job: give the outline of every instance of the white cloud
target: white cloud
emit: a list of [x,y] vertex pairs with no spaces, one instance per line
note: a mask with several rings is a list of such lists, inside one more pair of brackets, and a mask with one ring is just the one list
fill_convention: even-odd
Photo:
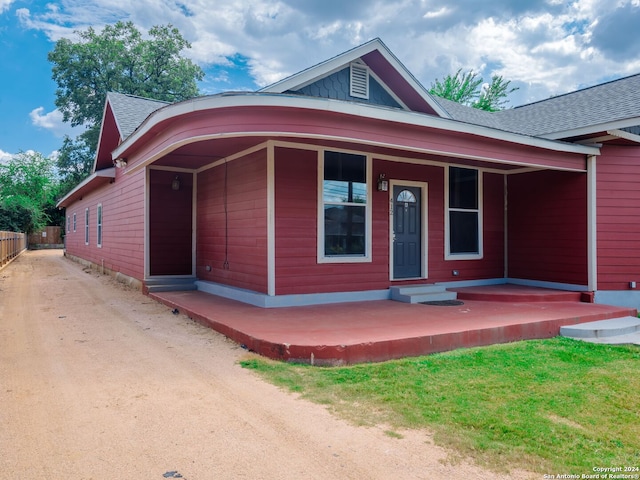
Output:
[[30,112],[30,118],[33,125],[35,126],[49,131],[57,137],[61,138],[65,135],[73,137],[81,133],[85,129],[81,127],[71,127],[69,123],[64,122],[62,113],[56,109],[50,112],[45,112],[44,107],[38,107]]
[[0,0],[0,13],[1,13],[6,10],[10,7],[14,0]]
[[7,163],[12,157],[13,159],[13,154],[11,154],[2,150],[0,150],[0,164]]
[[[446,3],[424,0],[400,0],[392,2],[381,0],[326,0],[319,2],[284,0],[229,0],[212,7],[208,0],[192,0],[188,2],[160,2],[153,0],[67,0],[59,3],[50,3],[44,10],[36,12],[21,8],[16,13],[24,27],[43,31],[52,41],[73,35],[73,31],[91,26],[98,30],[104,25],[120,20],[130,20],[144,31],[154,25],[172,23],[193,45],[186,54],[204,67],[213,64],[234,68],[229,59],[237,55],[247,59],[247,67],[257,85],[263,86],[322,61],[375,37],[380,37],[417,78],[428,88],[431,82],[461,68],[477,70],[486,79],[497,73],[520,86],[519,98],[523,101],[535,100],[622,75],[629,74],[640,68],[640,53],[631,48],[618,53],[617,58],[604,54],[601,46],[613,44],[615,29],[596,29],[597,25],[626,9],[640,8],[638,0],[577,0],[570,2],[555,0],[496,0],[490,3],[467,0]],[[50,113],[32,112],[34,123],[53,130],[61,122]],[[0,0],[0,7],[8,5],[11,0]],[[239,86],[229,84],[231,91]]]

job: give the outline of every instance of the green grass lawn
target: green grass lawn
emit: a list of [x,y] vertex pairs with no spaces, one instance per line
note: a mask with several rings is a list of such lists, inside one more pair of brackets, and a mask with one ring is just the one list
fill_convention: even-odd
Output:
[[391,436],[401,436],[394,430],[425,428],[433,432],[436,442],[464,456],[469,455],[493,469],[517,468],[541,473],[593,474],[593,467],[621,466],[640,467],[640,347],[598,345],[562,338],[549,340],[529,341],[469,349],[381,363],[329,368],[287,364],[253,357],[242,362],[243,367],[256,370],[268,381],[298,393],[304,398],[329,406],[334,412],[359,424],[389,424]]

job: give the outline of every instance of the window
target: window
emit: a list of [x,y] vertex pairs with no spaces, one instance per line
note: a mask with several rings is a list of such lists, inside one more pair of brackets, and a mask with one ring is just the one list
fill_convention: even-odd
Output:
[[71,217],[67,216],[66,221],[66,232],[69,233],[70,231],[70,218]]
[[89,210],[87,207],[85,210],[85,245],[89,245]]
[[76,232],[77,222],[76,213],[74,213],[73,216],[73,232]]
[[475,259],[482,258],[482,243],[481,228],[482,220],[480,207],[481,201],[481,180],[478,170],[456,167],[449,167],[447,184],[448,192],[446,200],[447,208],[446,227],[447,231],[446,258],[453,259]]
[[326,151],[320,160],[319,176],[322,180],[320,187],[320,201],[321,211],[318,217],[323,219],[319,224],[319,261],[332,262],[369,261],[370,241],[370,210],[368,172],[370,171],[368,158],[363,155]]
[[103,213],[101,204],[98,204],[97,209],[97,246],[101,248],[102,246],[102,213]]

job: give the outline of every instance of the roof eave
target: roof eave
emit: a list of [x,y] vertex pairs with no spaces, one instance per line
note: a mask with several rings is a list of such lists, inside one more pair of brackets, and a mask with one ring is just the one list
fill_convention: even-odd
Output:
[[112,159],[127,158],[127,151],[131,148],[155,126],[165,121],[187,114],[222,108],[239,107],[274,107],[318,110],[406,124],[474,135],[548,150],[589,155],[598,155],[601,151],[596,147],[565,142],[513,133],[488,127],[451,120],[425,114],[370,105],[313,97],[301,97],[297,95],[254,93],[240,93],[238,94],[225,94],[208,97],[200,97],[166,107],[151,114],[136,131],[121,143],[112,153]]
[[107,183],[114,179],[116,174],[115,167],[100,170],[92,174],[80,183],[57,202],[56,207],[59,208],[65,208],[89,191],[102,184]]
[[631,142],[638,143],[640,144],[640,135],[635,134],[625,131],[617,129],[613,130],[608,130],[606,133],[615,137],[631,141]]
[[633,117],[631,118],[598,124],[594,124],[582,127],[556,132],[542,134],[538,137],[553,140],[557,140],[568,139],[578,137],[582,137],[594,134],[600,134],[605,131],[619,130],[625,128],[632,127],[640,125],[640,117]]

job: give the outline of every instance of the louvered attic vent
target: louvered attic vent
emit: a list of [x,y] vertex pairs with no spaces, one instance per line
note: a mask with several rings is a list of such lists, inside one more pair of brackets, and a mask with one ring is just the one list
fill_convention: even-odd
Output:
[[369,74],[368,67],[361,63],[351,63],[350,68],[350,96],[367,99],[369,98]]

